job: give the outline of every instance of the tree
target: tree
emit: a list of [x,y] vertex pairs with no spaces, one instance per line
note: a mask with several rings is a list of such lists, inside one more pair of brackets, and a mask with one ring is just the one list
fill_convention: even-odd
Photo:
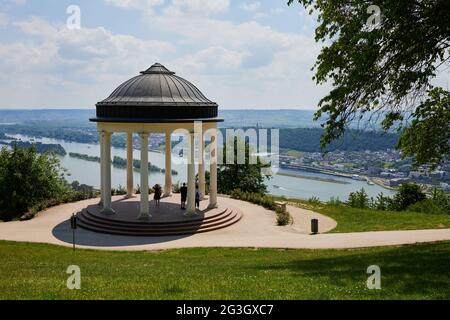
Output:
[[369,198],[364,188],[363,188],[359,191],[351,192],[349,195],[348,202],[347,202],[350,207],[364,209],[369,207]]
[[256,164],[250,164],[250,147],[248,142],[245,143],[245,164],[237,164],[238,144],[237,138],[234,139],[234,164],[226,164],[226,144],[224,144],[223,151],[224,158],[223,163],[225,164],[220,165],[218,169],[218,192],[224,194],[230,194],[234,190],[239,189],[244,192],[264,194],[268,191],[264,182],[267,177],[263,176],[262,169],[268,166],[262,163],[259,157],[256,157]]
[[[433,88],[432,81],[438,71],[450,62],[450,1],[446,0],[315,0],[297,0],[311,13],[317,13],[319,24],[315,32],[315,41],[325,43],[315,63],[315,79],[318,84],[331,83],[333,87],[329,94],[320,100],[316,120],[326,115],[326,121],[321,125],[326,129],[320,141],[323,147],[343,135],[349,123],[368,114],[372,117],[378,114],[383,120],[383,129],[397,128],[401,135],[398,146],[404,152],[404,156],[415,155],[415,165],[427,163],[437,165],[449,152],[450,133],[448,120],[450,111],[449,102],[449,92],[441,88]],[[380,8],[380,16],[373,16],[374,9]],[[374,17],[380,19],[377,25],[373,26]],[[444,130],[434,130],[436,124]],[[288,5],[292,4],[295,0],[288,0]]]
[[419,185],[412,183],[403,183],[399,188],[393,200],[396,211],[402,211],[409,207],[409,206],[424,200],[426,199],[426,196]]
[[59,160],[52,154],[37,154],[35,147],[27,149],[22,149],[14,145],[11,151],[3,147],[0,151],[0,219],[8,221],[25,212],[32,206],[47,199],[56,198],[67,192],[68,186],[61,174]]

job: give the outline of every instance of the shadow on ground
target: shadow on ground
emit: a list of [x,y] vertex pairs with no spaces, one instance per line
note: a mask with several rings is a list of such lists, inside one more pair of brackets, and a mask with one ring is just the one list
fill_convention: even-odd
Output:
[[[169,236],[153,237],[147,237],[125,236],[98,233],[78,228],[75,232],[75,243],[78,245],[98,247],[120,247],[141,245],[154,244],[173,241],[192,236],[192,235]],[[68,243],[73,243],[73,236],[70,224],[70,219],[57,225],[52,231],[53,236],[61,241]]]

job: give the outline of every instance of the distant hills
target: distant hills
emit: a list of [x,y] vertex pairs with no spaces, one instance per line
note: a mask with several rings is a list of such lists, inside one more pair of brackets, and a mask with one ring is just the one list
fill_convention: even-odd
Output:
[[[253,127],[257,125],[261,127],[278,128],[320,128],[321,121],[313,121],[315,110],[295,110],[291,109],[269,110],[256,110],[252,109],[230,110],[222,110],[219,111],[219,116],[226,120],[221,126],[228,127],[235,127],[239,128],[246,127]],[[46,125],[60,127],[91,127],[96,125],[87,120],[95,115],[95,110],[93,109],[47,109],[25,110],[18,110],[0,109],[0,125],[5,123],[9,124],[13,123],[26,124],[38,123],[39,124],[46,123]],[[376,123],[368,129],[375,130],[380,129]],[[355,128],[359,127],[356,122],[352,127]]]
[[[45,137],[85,143],[98,143],[98,134],[94,123],[89,122],[89,118],[95,116],[95,109],[83,110],[60,109],[58,110],[0,110],[0,137],[3,131],[9,134],[20,134],[38,137]],[[280,148],[287,150],[295,150],[307,152],[320,152],[320,138],[323,132],[319,122],[313,121],[314,111],[310,110],[220,110],[220,116],[226,119],[221,128],[246,128],[258,126],[262,128],[280,128]],[[367,150],[374,151],[390,149],[394,148],[398,137],[397,133],[385,133],[380,131],[377,124],[370,126],[362,126],[367,130],[360,130],[357,123],[344,133],[344,137],[334,142],[328,146],[327,151],[341,150],[346,151],[363,151]],[[121,147],[125,145],[125,137],[120,135],[113,135],[113,145]]]

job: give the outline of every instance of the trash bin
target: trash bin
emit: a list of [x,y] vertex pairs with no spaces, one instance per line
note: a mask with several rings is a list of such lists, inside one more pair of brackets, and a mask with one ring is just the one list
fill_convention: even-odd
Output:
[[311,230],[312,234],[317,234],[319,231],[319,223],[318,219],[312,219],[311,222]]

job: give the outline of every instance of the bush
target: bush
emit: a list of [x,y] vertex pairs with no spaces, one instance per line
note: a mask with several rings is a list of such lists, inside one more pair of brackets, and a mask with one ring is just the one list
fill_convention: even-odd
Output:
[[310,197],[307,201],[309,204],[314,205],[320,205],[321,203],[320,199],[318,197],[312,196],[314,197]]
[[393,209],[397,211],[402,211],[414,204],[421,201],[425,200],[426,196],[419,185],[412,183],[403,183],[399,188],[396,194],[393,199]]
[[175,195],[176,194],[180,193],[180,187],[181,189],[180,183],[178,180],[175,184],[174,183],[172,187],[172,191]]
[[114,196],[121,195],[125,195],[127,194],[127,190],[123,187],[120,185],[119,184],[118,188],[112,188],[111,191],[111,195]]
[[357,208],[366,209],[364,208],[369,208],[369,198],[364,188],[363,187],[360,191],[356,191],[349,194],[348,202],[347,203],[350,207]]
[[236,189],[231,191],[230,196],[235,199],[246,201],[259,205],[263,206],[265,208],[276,212],[277,216],[277,225],[285,225],[289,224],[292,220],[290,213],[288,211],[284,211],[280,208],[277,205],[274,197],[258,193],[244,192],[243,193],[240,189]]
[[285,211],[280,208],[278,208],[276,209],[277,219],[277,225],[282,226],[284,226],[290,224],[292,220],[292,218],[289,212]]
[[382,193],[380,193],[376,198],[373,203],[372,208],[377,210],[381,210],[383,211],[388,210],[391,200],[392,199],[387,196],[383,196],[385,195]]
[[339,206],[343,204],[343,202],[338,198],[340,197],[331,197],[329,201],[326,203],[329,205],[335,206]]
[[446,194],[443,190],[441,190],[434,188],[431,193],[431,197],[432,201],[442,209],[444,213],[450,214],[450,195]]
[[409,211],[424,213],[431,214],[442,214],[447,213],[442,207],[437,204],[431,199],[426,199],[409,206],[407,209]]
[[3,147],[0,152],[0,220],[9,221],[20,216],[31,208],[49,199],[55,199],[55,202],[63,201],[65,196],[70,192],[70,188],[64,179],[59,161],[53,154],[37,154],[34,146],[28,149],[21,149],[14,145],[10,151]]

